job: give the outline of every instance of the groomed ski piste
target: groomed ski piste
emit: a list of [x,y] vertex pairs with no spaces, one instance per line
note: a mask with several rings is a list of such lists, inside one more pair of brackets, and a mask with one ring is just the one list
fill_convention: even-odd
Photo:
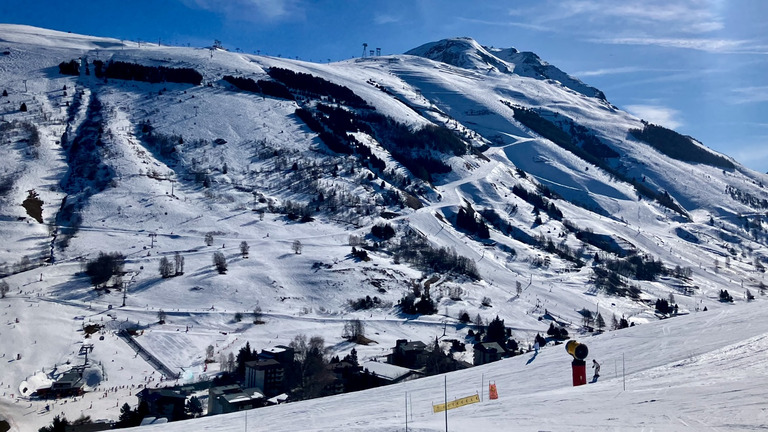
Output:
[[[447,375],[448,401],[483,392],[483,402],[448,411],[449,430],[747,430],[768,424],[762,405],[767,324],[760,319],[765,300],[755,287],[763,278],[752,263],[767,256],[764,241],[742,228],[741,215],[758,215],[760,210],[730,199],[723,191],[729,184],[762,198],[766,176],[740,167],[732,171],[674,160],[626,138],[626,128],[641,126],[640,120],[582,92],[591,89],[489,70],[468,69],[410,55],[320,64],[196,48],[164,47],[2,24],[0,34],[0,81],[9,91],[2,110],[4,121],[34,121],[42,138],[31,156],[22,141],[9,140],[1,165],[3,178],[14,182],[2,201],[0,258],[8,265],[53,252],[55,261],[7,276],[11,290],[0,304],[0,413],[15,431],[37,430],[62,413],[71,421],[85,414],[96,420],[117,420],[124,402],[135,408],[138,389],[209,379],[219,371],[219,359],[248,343],[259,350],[290,343],[296,335],[323,336],[330,355],[346,355],[355,347],[361,360],[382,359],[399,339],[467,341],[468,325],[457,322],[460,310],[489,321],[498,315],[524,348],[550,326],[544,312],[554,314],[603,366],[599,382],[573,389],[569,357],[562,346],[545,346],[533,360],[532,353]],[[291,160],[330,161],[317,136],[293,116],[296,103],[233,91],[219,81],[224,73],[261,77],[272,65],[306,72],[346,85],[385,114],[407,125],[446,124],[478,132],[477,143],[493,143],[480,157],[449,158],[454,171],[439,179],[418,210],[404,208],[390,222],[401,234],[412,230],[477,262],[481,281],[442,276],[432,285],[439,294],[437,315],[402,316],[395,305],[412,283],[430,277],[382,252],[369,252],[370,262],[361,262],[350,255],[350,236],[365,237],[379,218],[362,216],[356,225],[323,213],[309,223],[295,223],[276,213],[257,214],[266,207],[256,195],[277,203],[312,198],[279,185],[290,169],[277,169],[275,160],[255,158],[263,139]],[[508,220],[529,236],[543,235],[558,241],[564,225],[552,219],[536,226],[531,206],[509,191],[516,184],[533,191],[539,182],[568,198],[554,200],[567,218],[581,228],[612,235],[673,267],[691,268],[690,293],[680,293],[681,280],[636,281],[648,302],[674,294],[681,316],[659,321],[651,305],[594,290],[589,265],[576,270],[554,255],[548,268],[533,264],[546,253],[492,229],[490,242],[480,242],[446,222],[466,201],[504,213],[519,208]],[[406,404],[410,431],[444,430],[444,415],[432,413],[432,404],[443,403],[443,375],[388,387],[228,415],[159,426],[154,430],[245,430],[329,430],[404,430]],[[625,155],[626,170],[670,192],[691,215],[691,222],[637,195],[631,187],[534,134],[515,121],[500,98],[532,107],[554,108],[596,130]],[[105,126],[104,161],[113,174],[108,185],[87,198],[79,229],[65,249],[53,248],[57,214],[67,193],[60,186],[70,167],[58,141],[66,129],[75,130],[86,121],[89,102],[97,96]],[[92,76],[60,76],[57,64],[85,56],[194,67],[215,85],[209,87],[113,80],[104,85]],[[86,395],[46,402],[29,398],[34,391],[85,360],[80,351],[84,343],[91,346]],[[81,267],[101,251],[126,255],[126,304],[121,291],[94,290]],[[135,134],[146,119],[161,133],[183,135],[182,160],[177,165],[152,153]],[[627,317],[636,326],[595,336],[580,330],[582,308],[601,312],[610,327],[611,317]],[[321,179],[373,206],[376,185],[359,183],[362,173]],[[185,275],[161,280],[157,262],[178,252],[185,257]],[[341,337],[345,322],[363,319],[371,345],[354,345]],[[43,199],[43,224],[35,223],[20,205],[32,188]],[[198,165],[209,170],[214,181],[210,190],[182,178]],[[381,297],[383,307],[354,312],[347,302],[369,295]],[[118,329],[139,327],[140,354],[117,335]],[[213,252],[225,253],[229,270],[218,275],[211,262]],[[180,374],[180,380],[161,380],[158,364]],[[737,304],[719,303],[717,294],[724,288],[732,292]],[[393,162],[371,137],[360,136],[388,163]],[[89,323],[105,327],[86,341],[82,328]],[[500,399],[488,401],[487,382],[496,382]],[[250,312],[259,307],[265,324],[251,324]],[[205,365],[205,350],[214,345],[216,362]],[[244,240],[251,246],[248,258],[242,257],[238,245]],[[758,296],[754,303],[743,300],[745,287]],[[472,362],[471,342],[459,358]],[[582,245],[569,234],[564,242],[575,249]],[[70,119],[65,104],[81,104]],[[447,293],[458,288],[462,298],[454,301]],[[160,309],[166,313],[166,324],[157,323]],[[211,246],[204,243],[205,233],[214,233]],[[17,109],[23,101],[30,107],[26,114]],[[530,178],[514,174],[520,167]],[[300,240],[301,254],[291,247]]]

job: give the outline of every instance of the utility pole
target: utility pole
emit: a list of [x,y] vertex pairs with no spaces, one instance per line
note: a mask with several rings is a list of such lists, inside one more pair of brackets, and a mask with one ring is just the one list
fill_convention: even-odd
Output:
[[127,287],[127,282],[123,282],[123,292],[122,307],[125,307],[126,303]]
[[448,432],[448,415],[447,394],[447,376],[444,376],[444,400],[445,406],[444,404],[445,410],[444,408],[445,416],[445,431]]

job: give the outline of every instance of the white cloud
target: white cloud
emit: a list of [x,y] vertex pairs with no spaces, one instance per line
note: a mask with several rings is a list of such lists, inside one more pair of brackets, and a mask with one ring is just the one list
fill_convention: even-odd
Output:
[[303,17],[303,8],[300,0],[180,0],[186,5],[193,8],[202,9],[223,14],[228,19],[243,21],[275,21],[289,19],[299,18]]
[[587,21],[593,24],[600,23],[611,25],[620,25],[625,28],[637,30],[644,29],[655,26],[662,30],[673,30],[691,33],[705,33],[722,29],[724,26],[717,0],[680,0],[673,2],[665,0],[647,0],[628,2],[618,2],[614,0],[563,0],[546,4],[548,11],[542,15],[542,21],[555,21],[577,19],[583,22]]
[[753,86],[749,87],[744,87],[732,89],[733,97],[728,101],[734,104],[740,104],[755,103],[768,102],[768,86]]
[[639,72],[647,69],[630,66],[625,67],[605,68],[595,70],[581,71],[575,72],[570,74],[579,77],[586,77],[599,76],[621,74]]
[[651,123],[675,129],[683,125],[683,123],[679,118],[680,112],[674,109],[658,105],[635,104],[637,105],[629,105],[625,106],[626,110],[632,114]]
[[400,21],[400,17],[394,16],[395,15],[381,14],[377,14],[374,18],[374,23],[378,25],[382,25],[386,24],[395,23]]
[[666,38],[644,37],[619,37],[615,38],[595,39],[592,42],[623,45],[652,45],[666,47],[691,49],[709,52],[722,53],[754,53],[766,50],[768,47],[762,46],[753,46],[751,41],[743,40],[719,39],[693,38]]

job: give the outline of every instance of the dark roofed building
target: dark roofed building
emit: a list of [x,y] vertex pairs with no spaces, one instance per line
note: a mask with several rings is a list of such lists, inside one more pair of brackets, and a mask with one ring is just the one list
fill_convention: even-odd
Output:
[[245,387],[251,387],[258,388],[267,398],[281,393],[285,391],[285,366],[280,362],[275,359],[261,359],[245,363]]
[[145,402],[147,406],[149,416],[161,418],[165,418],[169,421],[181,420],[185,418],[185,406],[187,394],[177,389],[158,388],[154,389],[144,388],[136,394],[140,404]]
[[392,353],[387,356],[388,363],[394,364],[403,367],[414,369],[420,368],[424,366],[427,358],[426,345],[420,341],[415,341],[409,342],[405,339],[398,339]]
[[485,342],[483,343],[478,343],[474,345],[474,356],[473,361],[475,366],[497,361],[506,355],[506,350],[500,346],[497,342]]
[[249,388],[243,389],[238,385],[234,384],[225,386],[213,387],[209,388],[208,414],[211,415],[221,414],[251,409],[264,406],[266,403],[264,396],[260,390],[256,388]]

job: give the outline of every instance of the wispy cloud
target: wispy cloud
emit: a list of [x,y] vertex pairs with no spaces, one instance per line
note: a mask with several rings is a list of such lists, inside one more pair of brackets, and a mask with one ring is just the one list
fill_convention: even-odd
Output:
[[227,18],[232,20],[265,22],[263,21],[279,21],[289,19],[303,18],[304,14],[303,9],[302,0],[181,0],[182,3],[192,8],[203,9],[222,14]]
[[674,23],[674,30],[690,33],[706,33],[724,28],[723,20],[718,11],[719,0],[682,0],[671,2],[664,0],[645,0],[629,2],[618,2],[614,0],[571,0],[552,2],[547,3],[548,11],[539,18],[543,21],[559,21],[577,18],[583,22],[616,24],[620,24],[626,28],[627,26],[647,28],[651,26],[667,26]]
[[502,20],[498,21],[461,17],[457,17],[458,20],[475,24],[479,24],[491,26],[508,27],[515,27],[548,32],[553,32],[557,30],[551,26],[539,25],[533,23]]
[[632,114],[651,123],[660,125],[674,129],[683,125],[683,121],[679,119],[680,111],[665,106],[645,104],[637,104],[635,105],[629,105],[625,106],[626,110]]
[[608,68],[597,69],[595,70],[580,71],[574,72],[572,75],[579,77],[589,77],[611,75],[633,73],[643,71],[647,69],[630,66],[626,67]]
[[707,52],[737,54],[768,54],[768,41],[716,36],[735,34],[734,29],[727,29],[724,12],[727,8],[723,0],[639,0],[624,2],[612,0],[543,0],[534,6],[512,9],[507,11],[510,18],[516,21],[525,21],[524,26],[534,30],[570,34],[577,38],[595,43],[622,45],[643,45],[698,50]]
[[378,25],[382,25],[387,24],[399,22],[402,19],[398,16],[397,16],[386,14],[377,14],[374,18],[374,23]]
[[729,100],[730,103],[737,104],[759,103],[768,102],[768,86],[753,86],[749,87],[744,87],[732,89],[732,96]]
[[666,47],[691,49],[716,53],[764,53],[768,54],[768,47],[759,45],[755,45],[753,41],[743,40],[719,39],[697,38],[667,38],[645,37],[618,37],[614,38],[592,39],[593,42],[610,44],[627,45],[652,45]]

